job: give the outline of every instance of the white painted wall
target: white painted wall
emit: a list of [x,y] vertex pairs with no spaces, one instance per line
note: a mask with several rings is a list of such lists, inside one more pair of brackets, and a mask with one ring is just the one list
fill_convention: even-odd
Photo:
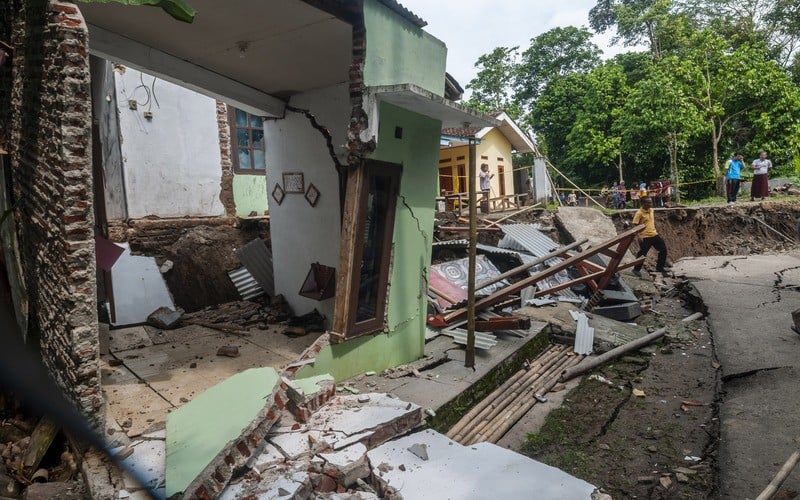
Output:
[[[304,314],[316,308],[331,322],[335,303],[333,298],[320,302],[302,297],[297,293],[313,262],[337,268],[340,237],[340,214],[337,173],[322,134],[312,126],[304,115],[287,111],[285,119],[265,121],[265,134],[269,141],[266,153],[267,169],[267,190],[270,194],[269,210],[276,293],[283,294],[295,314]],[[318,122],[330,131],[337,152],[341,152],[341,145],[346,144],[346,133],[351,111],[347,84],[313,91],[293,97],[290,105],[308,110],[315,115]],[[282,186],[282,172],[303,172],[306,189],[312,182],[321,193],[318,203],[312,208],[302,194],[286,194],[280,206],[270,197],[276,183]]]
[[[143,82],[150,90],[154,77],[128,68],[123,72],[115,71],[115,81],[119,113],[119,121],[122,144],[123,168],[129,218],[136,218],[152,215],[161,217],[210,216],[224,215],[224,208],[219,198],[221,173],[219,139],[215,100],[190,90],[159,79],[155,80],[155,93],[159,106],[153,100],[147,105],[147,91],[141,86]],[[136,110],[131,110],[128,105],[129,99],[136,99],[139,104]],[[149,109],[153,114],[152,120],[146,119],[142,114]]]

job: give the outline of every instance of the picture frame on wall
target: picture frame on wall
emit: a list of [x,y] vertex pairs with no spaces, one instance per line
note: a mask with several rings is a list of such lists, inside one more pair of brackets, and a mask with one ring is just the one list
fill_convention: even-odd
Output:
[[304,194],[306,190],[304,184],[304,177],[302,172],[285,172],[282,174],[283,180],[283,191],[287,194]]
[[313,183],[310,183],[308,188],[305,194],[306,199],[312,207],[315,207],[319,199],[320,192]]
[[272,191],[272,196],[273,198],[277,203],[280,206],[285,196],[285,193],[283,189],[280,185],[276,183]]

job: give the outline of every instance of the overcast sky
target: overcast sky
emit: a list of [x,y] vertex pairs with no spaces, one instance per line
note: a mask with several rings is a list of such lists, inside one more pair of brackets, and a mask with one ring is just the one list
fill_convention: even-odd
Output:
[[[448,48],[447,69],[463,87],[477,74],[474,65],[479,56],[499,46],[520,46],[522,51],[529,45],[530,39],[555,27],[564,26],[588,26],[588,12],[596,4],[596,0],[498,0],[494,1],[478,0],[400,0],[401,3],[428,22],[425,30],[445,42]],[[606,58],[631,49],[620,46],[609,47],[611,34],[596,36],[594,41],[604,52]]]

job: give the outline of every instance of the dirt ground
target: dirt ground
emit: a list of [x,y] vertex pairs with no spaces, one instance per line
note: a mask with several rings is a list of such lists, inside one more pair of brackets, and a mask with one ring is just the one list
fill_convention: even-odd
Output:
[[[682,318],[704,307],[690,285],[667,278],[659,288],[661,296],[654,306],[655,311],[636,319],[637,323],[653,329],[673,324],[663,341],[595,371],[601,378],[586,379],[568,394],[562,407],[551,413],[542,428],[520,445],[520,451],[536,459],[561,468],[602,488],[614,498],[717,498],[719,425],[720,367],[715,355],[712,333],[704,320],[681,324]],[[796,220],[800,212],[800,201],[773,202],[656,211],[656,227],[667,243],[670,260],[703,255],[744,255],[790,250],[797,245]],[[612,216],[617,228],[622,231],[633,216],[633,212],[623,212]],[[647,266],[654,266],[655,252],[651,252]],[[622,274],[632,285],[636,279],[631,274]]]

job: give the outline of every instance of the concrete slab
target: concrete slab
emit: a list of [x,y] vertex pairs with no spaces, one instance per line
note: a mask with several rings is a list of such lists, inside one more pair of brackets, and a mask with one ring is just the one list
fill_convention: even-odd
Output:
[[165,483],[166,443],[164,440],[140,440],[132,442],[130,446],[135,451],[121,462],[127,466],[126,467],[137,471],[145,484],[140,484],[125,472],[123,475],[125,487],[129,491],[134,491],[144,487],[154,490],[163,490]]
[[196,397],[193,401],[172,412],[167,419],[167,447],[166,492],[167,496],[183,491],[223,448],[229,442],[240,435],[243,429],[249,425],[265,405],[279,378],[278,374],[273,368],[261,368],[249,370],[231,377],[220,383]]
[[[723,381],[723,396],[720,408],[721,434],[719,450],[720,498],[753,498],[763,488],[800,441],[800,417],[797,411],[796,384],[800,368],[800,336],[791,330],[791,312],[800,306],[800,293],[785,287],[800,284],[800,258],[796,255],[754,255],[743,257],[706,257],[681,260],[675,264],[675,272],[692,280],[708,309],[708,320],[712,331],[717,355],[722,365]],[[800,476],[793,474],[783,486],[790,490],[800,490]]]
[[[591,246],[596,246],[604,242],[617,236],[617,230],[612,220],[598,209],[582,207],[559,207],[556,217],[556,222],[576,241],[584,239],[588,239]],[[625,260],[634,258],[630,252],[628,252]]]
[[109,331],[109,351],[117,353],[141,347],[145,347],[153,345],[152,341],[147,332],[143,326],[130,327],[112,330]]
[[[595,487],[562,471],[489,443],[481,443],[467,448],[434,431],[427,430],[411,434],[385,444],[367,453],[375,476],[388,487],[400,492],[405,500],[438,498],[495,500],[500,498],[575,499],[590,499]],[[426,444],[428,459],[424,460],[407,449],[417,444]]]
[[[755,498],[800,443],[800,414],[797,410],[797,382],[800,370],[793,367],[769,371],[762,371],[750,377],[735,380],[725,384],[725,398],[720,408],[721,440],[719,456],[720,484],[719,498]],[[783,489],[800,491],[800,475],[795,471],[783,485]]]

